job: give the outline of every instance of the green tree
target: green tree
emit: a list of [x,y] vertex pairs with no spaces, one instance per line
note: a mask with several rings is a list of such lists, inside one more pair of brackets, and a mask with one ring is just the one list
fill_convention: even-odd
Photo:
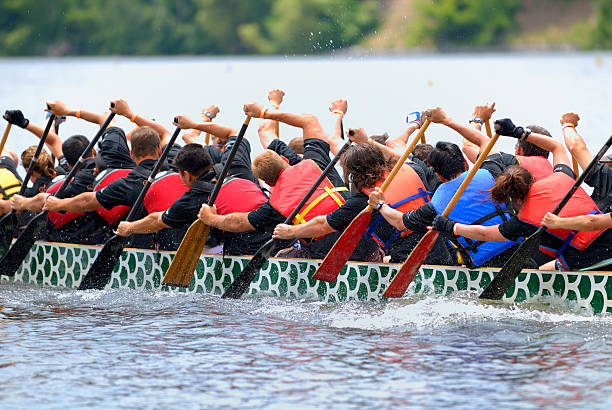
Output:
[[419,13],[421,17],[415,29],[417,42],[430,42],[439,47],[463,45],[480,46],[495,45],[504,43],[508,35],[516,30],[515,16],[520,4],[519,0],[435,0],[419,3]]
[[593,33],[592,47],[595,48],[608,49],[612,49],[612,0],[599,0],[598,13],[598,18]]

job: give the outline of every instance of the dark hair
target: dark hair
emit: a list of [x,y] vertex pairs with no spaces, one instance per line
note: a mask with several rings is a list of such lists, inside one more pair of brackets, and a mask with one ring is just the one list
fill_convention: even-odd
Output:
[[303,137],[296,137],[291,140],[288,144],[289,147],[293,149],[296,153],[297,154],[299,154],[303,155],[304,153],[304,141]]
[[356,190],[360,191],[365,188],[371,188],[383,177],[384,173],[388,168],[383,152],[376,145],[369,143],[354,144],[345,151],[340,161],[343,168],[345,177],[350,176],[350,180],[353,184]]
[[[75,165],[87,146],[88,146],[90,141],[83,135],[74,135],[65,140],[62,144],[62,151],[64,156],[66,160],[71,167]],[[85,158],[89,158],[92,154],[91,149],[85,156]]]
[[[519,139],[518,144],[521,148],[523,156],[540,156],[545,158],[549,158],[549,151],[539,147],[536,145],[526,141],[520,140]],[[552,137],[550,133],[544,128],[540,126],[533,125],[526,126],[533,132],[551,137]]]
[[464,158],[459,146],[453,143],[441,141],[439,141],[429,155],[428,158],[429,165],[442,177],[447,180],[451,180],[466,170]]
[[161,147],[161,140],[157,131],[147,125],[143,127],[140,127],[133,132],[131,138],[131,151],[134,158],[141,158],[147,156],[157,156],[159,148]]
[[534,181],[533,175],[526,169],[517,165],[510,165],[495,179],[495,184],[489,190],[492,200],[498,203],[505,203],[510,199],[517,208],[520,208],[520,205],[526,197],[530,188]]
[[427,144],[419,144],[415,146],[412,155],[415,157],[429,165],[429,161],[428,158],[430,154],[434,149],[433,145]]
[[182,173],[187,170],[191,174],[199,177],[203,173],[212,167],[213,163],[209,154],[202,145],[195,143],[190,143],[181,148],[176,155],[173,162],[177,169]]
[[386,132],[384,134],[378,135],[372,135],[370,138],[376,142],[382,144],[382,145],[386,145],[386,141],[388,140],[389,136]]

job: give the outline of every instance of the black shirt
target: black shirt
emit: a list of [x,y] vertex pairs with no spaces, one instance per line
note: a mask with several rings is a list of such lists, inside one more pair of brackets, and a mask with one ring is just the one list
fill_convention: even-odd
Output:
[[[230,176],[250,180],[259,185],[257,178],[253,175],[251,163],[251,149],[250,144],[247,140],[243,138],[232,162],[228,174]],[[237,138],[236,136],[230,136],[225,145],[220,162],[221,164],[225,164],[228,159]]]
[[23,196],[28,197],[33,197],[38,194],[42,192],[46,192],[47,189],[51,186],[53,178],[46,175],[42,175],[35,180],[32,184],[32,186],[26,188],[24,192]]
[[70,167],[67,160],[66,160],[65,156],[62,155],[61,157],[57,158],[58,164],[55,168],[57,175],[67,175],[70,171]]
[[284,157],[288,160],[290,165],[294,165],[298,163],[302,160],[302,157],[298,155],[295,151],[282,141],[278,138],[271,141],[267,148],[267,149],[271,150]]
[[481,166],[481,168],[486,169],[490,172],[494,179],[498,177],[508,166],[513,165],[520,165],[518,161],[515,156],[507,153],[500,152],[489,155],[485,160]]
[[602,212],[609,212],[612,208],[612,169],[602,163],[598,163],[592,170],[585,180],[586,184],[594,188],[591,197]]
[[70,198],[85,192],[92,191],[95,178],[95,163],[93,158],[85,160],[83,164],[72,180],[65,189],[62,196],[64,198]]
[[99,153],[106,167],[118,169],[127,169],[134,168],[136,165],[131,157],[129,148],[127,144],[127,140],[124,132],[121,128],[115,127],[109,127],[101,137],[98,143]]
[[144,185],[144,183],[153,169],[157,160],[147,159],[142,161],[126,176],[118,179],[107,186],[96,192],[96,198],[101,205],[107,209],[111,209],[115,206],[120,205],[133,206],[135,203]]

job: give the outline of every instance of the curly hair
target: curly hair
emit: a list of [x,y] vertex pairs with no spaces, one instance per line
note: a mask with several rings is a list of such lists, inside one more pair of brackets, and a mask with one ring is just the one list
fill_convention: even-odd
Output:
[[345,177],[349,177],[356,190],[360,191],[366,188],[370,188],[374,186],[376,182],[383,178],[384,173],[388,170],[387,163],[383,153],[378,147],[373,144],[367,143],[358,143],[351,146],[343,155],[341,159],[341,165],[344,171]]
[[[54,168],[54,164],[51,157],[45,150],[41,150],[39,156],[33,166],[33,170],[43,175],[48,176],[52,178],[56,176],[56,172]],[[24,167],[27,170],[30,165],[35,153],[37,146],[31,146],[21,153],[21,160]]]

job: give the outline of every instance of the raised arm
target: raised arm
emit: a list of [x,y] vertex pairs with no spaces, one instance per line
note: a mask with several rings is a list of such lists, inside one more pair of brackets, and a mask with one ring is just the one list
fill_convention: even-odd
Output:
[[438,123],[447,126],[460,134],[460,135],[471,143],[479,147],[479,153],[483,151],[489,142],[489,138],[485,136],[475,129],[466,126],[455,121],[444,112],[440,106],[435,108],[430,108],[431,116],[428,118],[434,123]]
[[64,103],[58,100],[52,102],[47,102],[47,107],[46,111],[50,112],[57,116],[70,116],[82,119],[89,122],[97,124],[101,126],[106,119],[107,113],[98,114],[83,110],[68,109]]
[[237,131],[235,129],[218,124],[209,122],[205,123],[197,123],[186,116],[178,115],[174,118],[178,121],[172,123],[182,129],[195,129],[199,130],[203,132],[209,133],[221,139],[225,140],[233,135],[237,135]]
[[[282,103],[285,92],[279,89],[272,89],[268,95],[268,99],[270,102],[273,110],[278,111],[281,103]],[[277,138],[280,138],[279,127],[279,122],[275,120],[274,125],[274,133]]]
[[592,160],[593,158],[581,136],[577,133],[576,128],[578,126],[578,122],[580,118],[578,114],[571,112],[570,113],[566,113],[561,116],[562,131],[564,136],[565,143],[570,153],[576,160],[582,169],[584,170]]
[[335,156],[339,150],[339,146],[343,137],[342,134],[342,122],[343,118],[346,114],[348,105],[346,100],[339,99],[331,102],[329,109],[336,117],[334,125],[334,131],[329,135],[332,135],[328,138],[328,142],[330,146],[330,152]]
[[[205,124],[207,122],[211,122],[217,115],[220,111],[218,106],[212,105],[207,108],[202,110],[202,120]],[[193,139],[199,137],[202,132],[198,129],[193,129],[191,133],[186,133],[182,135],[183,141],[188,144],[190,143],[194,143]],[[210,141],[205,141],[206,145]]]
[[140,127],[144,126],[148,126],[152,128],[158,132],[160,136],[162,146],[166,144],[167,140],[167,137],[170,133],[166,128],[159,123],[151,120],[147,118],[134,113],[130,108],[126,101],[122,99],[111,101],[111,111],[119,115],[121,115],[127,118],[138,126]]
[[[18,126],[29,131],[40,139],[43,136],[44,129],[34,124],[27,119],[20,110],[7,110],[4,115],[4,118],[10,123]],[[62,156],[62,143],[57,134],[51,130],[50,130],[45,141],[45,143],[49,148],[54,156],[58,158]]]
[[397,160],[401,157],[401,153],[396,152],[390,148],[385,145],[379,143],[368,137],[366,132],[361,128],[357,129],[349,128],[348,138],[355,143],[363,143],[368,142],[377,146],[383,153],[387,161],[393,160]]
[[309,114],[295,114],[283,112],[271,112],[268,110],[264,109],[262,105],[257,103],[243,105],[245,114],[251,117],[279,121],[302,129],[304,139],[314,138],[326,140],[326,136],[319,121],[316,116]]

